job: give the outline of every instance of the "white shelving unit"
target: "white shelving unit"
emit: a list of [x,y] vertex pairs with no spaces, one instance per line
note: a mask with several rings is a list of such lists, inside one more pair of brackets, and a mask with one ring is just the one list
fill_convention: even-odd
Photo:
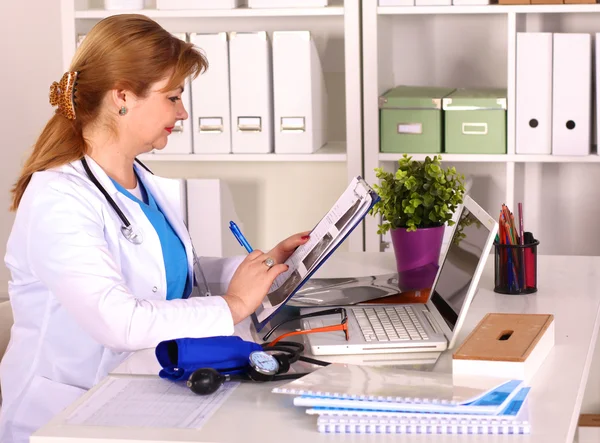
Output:
[[[377,166],[393,172],[402,154],[380,153],[378,97],[398,84],[458,87],[507,87],[507,151],[506,155],[464,154],[441,154],[444,163],[455,164],[459,170],[474,174],[483,169],[497,181],[491,184],[484,207],[495,217],[503,201],[512,208],[518,200],[526,202],[529,229],[535,232],[542,227],[544,191],[542,183],[544,164],[569,164],[576,165],[600,162],[600,156],[594,155],[581,156],[519,155],[515,153],[515,142],[516,38],[517,32],[600,32],[600,4],[572,5],[563,4],[549,5],[424,6],[378,7],[378,0],[362,0],[362,11],[363,41],[363,111],[364,133],[364,174],[368,183],[378,183],[374,170]],[[368,217],[365,224],[365,250],[378,251],[385,247],[377,230],[378,221],[373,217]],[[408,154],[415,159],[424,159],[427,154]]]
[[[507,151],[506,155],[468,154],[441,154],[445,164],[455,164],[462,173],[481,177],[473,183],[477,198],[492,215],[504,201],[512,208],[518,200],[526,202],[528,226],[531,231],[543,231],[542,239],[587,226],[572,219],[558,232],[552,232],[543,221],[562,207],[558,204],[548,204],[548,175],[561,175],[562,179],[579,176],[579,168],[594,167],[600,160],[598,155],[581,156],[519,155],[515,153],[515,69],[517,32],[600,32],[600,4],[448,6],[422,6],[378,7],[378,0],[335,0],[327,8],[299,8],[212,10],[157,10],[149,0],[145,10],[137,11],[152,17],[171,32],[217,32],[225,30],[247,31],[308,29],[315,35],[319,51],[326,67],[326,80],[331,88],[330,101],[331,141],[314,154],[289,155],[277,154],[195,154],[185,155],[151,154],[142,156],[145,161],[190,171],[204,163],[230,165],[234,168],[241,164],[261,163],[290,168],[302,167],[313,181],[327,180],[323,167],[339,169],[343,164],[346,179],[362,173],[369,183],[376,183],[374,168],[380,166],[393,171],[401,154],[380,153],[378,97],[389,89],[400,84],[464,87],[506,87],[508,95],[507,128]],[[99,20],[110,15],[127,11],[104,11],[101,0],[62,0],[63,60],[68,65],[75,50],[77,34],[85,33]],[[382,245],[375,218],[368,215],[363,230],[358,230],[348,239],[349,250],[381,251]],[[600,250],[600,243],[588,247],[585,240],[576,239],[574,247],[564,241],[549,253],[575,253]],[[579,200],[567,203],[565,211],[576,212],[588,193],[568,188],[561,192],[563,200],[581,193]],[[411,154],[414,159],[422,159],[428,154]],[[312,173],[314,167],[319,167],[319,173]]]
[[[330,6],[323,8],[294,8],[260,9],[240,8],[225,10],[214,9],[210,10],[193,9],[187,10],[159,10],[150,8],[143,10],[143,13],[149,17],[156,19],[163,18],[223,18],[246,17],[244,18],[261,17],[298,17],[321,16],[344,16],[344,6]],[[101,19],[116,14],[122,13],[122,11],[110,11],[99,9],[93,10],[79,10],[75,11],[75,19]]]
[[330,142],[314,153],[310,154],[277,154],[273,153],[265,154],[146,154],[139,156],[140,160],[145,161],[197,161],[220,162],[346,162],[348,158],[347,152],[346,143],[342,142]]
[[[145,9],[138,11],[104,11],[102,0],[61,0],[63,40],[63,64],[66,70],[75,52],[77,35],[85,34],[100,20],[111,15],[125,13],[141,13],[155,20],[169,31],[175,33],[235,31],[239,32],[266,31],[270,34],[278,30],[308,30],[313,34],[323,63],[329,98],[329,143],[313,154],[145,154],[139,158],[154,164],[168,164],[175,169],[179,163],[189,171],[189,162],[264,163],[281,163],[281,169],[292,163],[303,163],[307,176],[311,176],[311,169],[315,163],[329,164],[339,172],[340,163],[345,164],[347,180],[362,173],[362,100],[360,36],[360,1],[333,0],[330,6],[322,8],[233,9],[215,10],[157,10],[153,0],[146,0]],[[363,250],[363,229],[357,229],[347,240],[347,248],[353,251]],[[260,218],[267,217],[275,218],[277,214],[260,214]],[[295,198],[293,193],[303,191],[298,185],[289,198]],[[311,177],[312,182],[320,180],[316,177]],[[261,172],[256,172],[258,181]],[[340,183],[340,187],[345,187],[346,183]],[[322,175],[323,168],[318,168]]]

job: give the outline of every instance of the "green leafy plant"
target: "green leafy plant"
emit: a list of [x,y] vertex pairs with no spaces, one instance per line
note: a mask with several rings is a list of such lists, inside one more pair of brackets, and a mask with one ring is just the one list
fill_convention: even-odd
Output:
[[380,184],[372,186],[381,198],[371,210],[371,215],[382,214],[382,222],[379,226],[378,233],[382,234],[391,229],[405,228],[409,231],[415,231],[421,228],[428,228],[441,226],[445,223],[453,225],[452,217],[458,205],[462,204],[465,191],[464,182],[464,175],[458,173],[454,167],[443,168],[441,164],[441,156],[437,155],[432,158],[427,156],[424,161],[415,161],[406,154],[398,162],[398,170],[394,173],[387,172],[380,168],[375,169],[376,175],[380,180]]

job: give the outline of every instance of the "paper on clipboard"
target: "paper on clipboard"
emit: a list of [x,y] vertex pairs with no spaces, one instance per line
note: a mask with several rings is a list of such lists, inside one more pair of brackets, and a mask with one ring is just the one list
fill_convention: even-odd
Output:
[[289,267],[287,271],[278,276],[262,304],[253,315],[253,320],[258,332],[277,310],[284,305],[330,255],[345,239],[354,228],[359,224],[379,198],[375,191],[358,175],[351,181],[349,185],[333,206],[310,233],[310,241],[298,247],[286,262]]

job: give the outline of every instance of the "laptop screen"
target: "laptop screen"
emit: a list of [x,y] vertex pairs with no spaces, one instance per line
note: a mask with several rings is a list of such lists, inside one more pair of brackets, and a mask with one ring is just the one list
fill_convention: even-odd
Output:
[[462,230],[462,236],[457,226],[453,235],[435,287],[431,299],[451,330],[453,331],[462,308],[477,267],[490,233],[489,229],[478,221],[464,205],[459,220],[467,220],[467,225]]

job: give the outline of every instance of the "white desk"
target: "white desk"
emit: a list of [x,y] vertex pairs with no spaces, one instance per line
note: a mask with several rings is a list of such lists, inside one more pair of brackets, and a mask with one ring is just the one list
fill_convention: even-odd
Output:
[[[524,436],[336,435],[319,434],[316,430],[315,418],[305,414],[304,409],[292,406],[292,396],[277,395],[270,392],[274,384],[244,384],[236,389],[228,400],[202,429],[196,430],[85,427],[64,425],[65,418],[85,396],[37,432],[31,439],[32,443],[62,443],[201,442],[236,443],[242,442],[283,441],[290,443],[354,441],[359,442],[399,441],[416,442],[454,442],[459,441],[484,442],[509,441],[545,443],[571,443],[576,432],[577,422],[600,325],[600,257],[560,257],[540,256],[538,267],[539,293],[527,296],[510,296],[493,293],[493,257],[489,258],[478,294],[472,304],[460,342],[487,312],[548,313],[555,314],[556,328],[556,345],[533,379],[529,402],[529,411],[533,434]],[[319,275],[328,276],[364,275],[393,272],[394,262],[392,254],[347,254],[339,253],[332,257]],[[444,352],[436,364],[435,371],[451,371],[451,352]],[[135,365],[129,361],[116,372],[131,372]]]

